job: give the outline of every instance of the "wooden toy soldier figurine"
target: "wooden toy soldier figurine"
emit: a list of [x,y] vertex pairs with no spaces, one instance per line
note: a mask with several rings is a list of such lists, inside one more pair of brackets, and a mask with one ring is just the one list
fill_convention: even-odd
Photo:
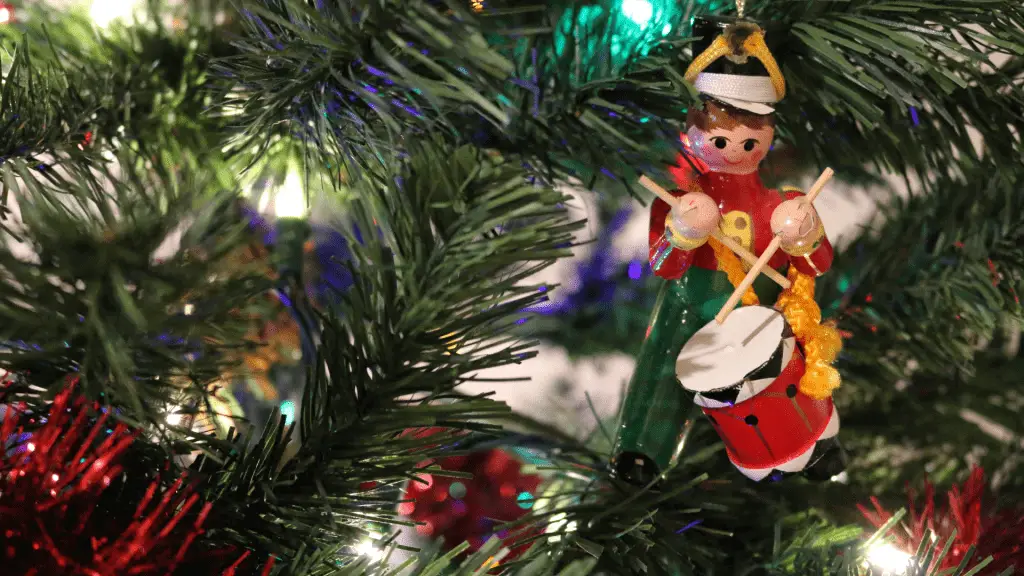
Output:
[[[828,478],[842,470],[841,449],[828,445],[840,426],[831,401],[831,391],[839,385],[839,375],[831,366],[842,344],[834,327],[820,324],[820,310],[813,300],[814,278],[829,270],[833,252],[815,208],[797,190],[774,191],[764,187],[757,170],[772,144],[774,133],[773,105],[785,96],[785,81],[765,42],[763,30],[751,21],[704,18],[695,22],[695,58],[685,75],[701,95],[703,105],[689,110],[683,142],[685,154],[674,173],[679,189],[673,192],[675,205],[656,199],[650,209],[650,263],[655,274],[665,280],[653,311],[620,418],[613,463],[615,474],[633,484],[649,484],[672,463],[692,401],[701,406],[724,440],[731,459],[747,476],[759,480],[775,472],[807,471]],[[777,235],[782,243],[762,274],[743,295],[742,306],[722,325],[712,322],[751,267]],[[773,418],[748,412],[770,397],[784,403],[785,413]],[[732,432],[735,419],[747,428]],[[715,417],[710,412],[719,409],[732,412]],[[777,307],[747,310],[761,303]],[[742,261],[733,248],[747,257]]]

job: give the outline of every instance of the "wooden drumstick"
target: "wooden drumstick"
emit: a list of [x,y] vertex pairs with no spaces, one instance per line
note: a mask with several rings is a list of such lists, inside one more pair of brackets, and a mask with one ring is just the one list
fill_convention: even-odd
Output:
[[680,207],[679,199],[674,196],[669,192],[649,178],[645,175],[642,175],[639,180],[640,184],[656,195],[671,207],[676,208]]
[[826,168],[812,186],[807,195],[802,198],[809,203],[813,203],[829,180],[834,176],[834,171],[830,168]]
[[[736,288],[733,293],[716,316],[716,321],[721,325],[739,303],[743,295],[762,271],[779,248],[782,240],[781,235],[776,235],[761,256],[749,271],[743,280]],[[803,197],[807,202],[812,203],[835,173],[831,168],[826,168],[813,185],[807,195]]]
[[[754,265],[757,261],[757,257],[751,252],[731,238],[722,234],[720,229],[716,228],[710,235],[734,252],[749,265]],[[680,208],[679,200],[666,190],[646,176],[641,176],[640,182],[643,186],[663,200],[673,208]],[[771,268],[766,268],[764,273],[783,288],[788,289],[791,285],[787,278]]]

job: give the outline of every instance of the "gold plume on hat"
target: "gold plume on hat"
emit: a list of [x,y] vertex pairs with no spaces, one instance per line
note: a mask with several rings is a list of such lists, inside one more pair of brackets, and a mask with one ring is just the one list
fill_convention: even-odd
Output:
[[780,101],[785,96],[786,88],[785,80],[764,39],[764,31],[753,22],[738,22],[728,26],[722,34],[715,38],[706,50],[696,57],[687,69],[684,76],[687,82],[693,83],[699,74],[719,58],[724,57],[738,64],[745,63],[750,56],[760,61],[767,70],[777,97]]

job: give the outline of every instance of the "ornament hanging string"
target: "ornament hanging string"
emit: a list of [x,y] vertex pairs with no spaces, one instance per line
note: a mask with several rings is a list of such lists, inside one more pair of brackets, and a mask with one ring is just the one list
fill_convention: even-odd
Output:
[[735,1],[737,12],[737,16],[742,19],[744,17],[746,0],[737,0]]

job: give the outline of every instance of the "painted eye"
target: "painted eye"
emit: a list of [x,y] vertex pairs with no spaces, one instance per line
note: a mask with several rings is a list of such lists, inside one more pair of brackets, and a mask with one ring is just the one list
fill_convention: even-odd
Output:
[[722,149],[726,148],[727,142],[726,138],[722,137],[712,137],[712,142],[718,149]]
[[744,142],[744,150],[749,152],[755,149],[756,144],[757,146],[758,141],[754,139],[749,139]]

